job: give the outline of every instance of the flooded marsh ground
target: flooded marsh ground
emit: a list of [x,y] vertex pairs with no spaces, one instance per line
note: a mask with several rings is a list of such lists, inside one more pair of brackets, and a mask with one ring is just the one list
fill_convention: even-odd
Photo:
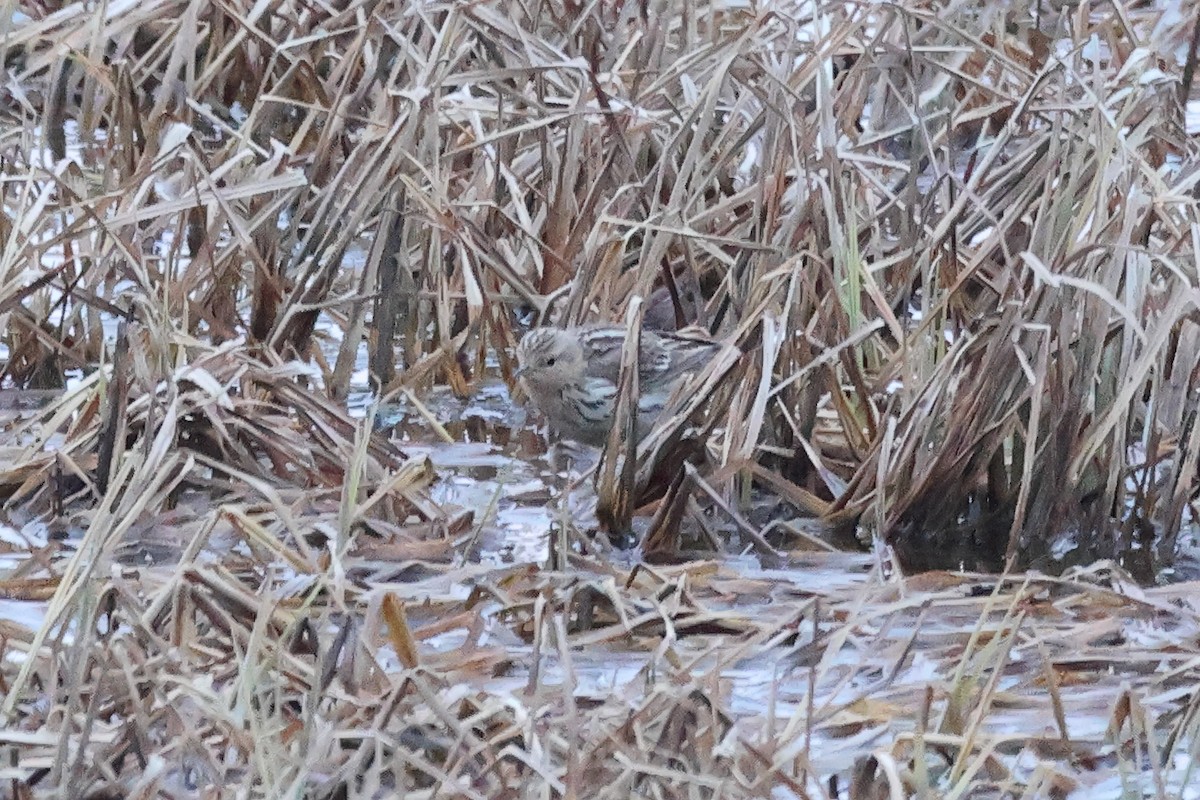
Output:
[[[1200,18],[1190,3],[913,0],[890,4],[732,1],[574,4],[147,0],[88,5],[55,0],[0,7],[0,531],[0,798],[837,798],[1200,798],[1200,570],[1196,556],[1200,397],[1200,89],[1195,84]],[[682,382],[642,446],[617,438],[601,451],[553,436],[514,378],[516,345],[529,328],[602,323],[711,337],[717,355]],[[630,357],[616,384],[636,409]]]

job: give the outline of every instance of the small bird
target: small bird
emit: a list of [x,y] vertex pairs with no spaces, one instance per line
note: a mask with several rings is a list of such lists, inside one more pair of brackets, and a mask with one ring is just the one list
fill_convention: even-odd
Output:
[[[626,331],[623,327],[597,325],[569,329],[539,328],[529,331],[517,347],[518,368],[517,375],[532,401],[559,434],[593,446],[603,446],[613,425],[618,389],[618,378]],[[638,363],[639,392],[636,432],[639,440],[648,434],[684,374],[699,370],[721,351],[721,345],[710,340],[678,334],[659,333],[642,330]]]

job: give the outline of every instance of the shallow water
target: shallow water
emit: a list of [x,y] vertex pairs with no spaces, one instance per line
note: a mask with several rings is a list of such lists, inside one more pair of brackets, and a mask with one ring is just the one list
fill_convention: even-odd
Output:
[[549,555],[549,538],[556,524],[572,524],[578,528],[595,527],[595,501],[590,482],[582,477],[594,463],[595,452],[588,450],[549,449],[523,408],[513,403],[503,382],[495,381],[484,383],[473,397],[463,401],[447,390],[435,389],[420,400],[425,409],[438,420],[454,442],[436,440],[423,414],[405,398],[377,410],[376,428],[385,431],[408,455],[427,455],[440,476],[431,489],[431,498],[449,512],[464,509],[474,512],[474,524],[479,529],[478,546],[472,556],[491,563],[545,562]]
[[[940,703],[977,620],[988,619],[981,630],[998,633],[1004,625],[980,611],[988,586],[965,586],[960,595],[941,593],[930,607],[916,583],[893,582],[874,553],[791,553],[768,561],[759,555],[695,554],[714,566],[703,578],[705,611],[729,622],[732,633],[675,631],[669,639],[655,632],[576,647],[566,662],[558,651],[536,651],[495,618],[503,609],[495,603],[479,614],[490,621],[476,644],[504,648],[508,668],[460,690],[517,694],[536,680],[539,687],[568,687],[575,701],[599,703],[641,698],[655,686],[668,641],[671,658],[689,664],[697,678],[718,687],[720,706],[735,717],[741,737],[767,739],[798,725],[805,732],[806,758],[819,776],[846,775],[863,756],[913,732],[915,712],[929,687],[938,687]],[[463,603],[479,582],[492,581],[509,564],[547,564],[551,536],[566,525],[583,532],[596,527],[593,490],[584,475],[596,459],[594,449],[551,448],[535,417],[513,402],[502,382],[491,380],[466,400],[439,388],[421,396],[421,403],[453,440],[441,441],[414,402],[404,398],[374,410],[374,425],[410,456],[427,455],[437,471],[430,497],[449,512],[460,508],[474,513],[469,546],[457,555],[465,562],[452,572],[413,572],[380,585],[417,608],[433,599]],[[1104,621],[1101,634],[1121,638],[1134,653],[1127,664],[1115,660],[1111,646],[1067,647],[1044,629],[1016,643],[997,682],[998,697],[979,729],[998,742],[997,755],[1015,776],[1029,777],[1046,759],[1029,737],[1056,738],[1039,667],[1045,646],[1058,653],[1057,669],[1080,678],[1060,691],[1074,744],[1100,767],[1076,770],[1078,800],[1144,795],[1114,775],[1116,760],[1105,741],[1112,709],[1133,680],[1147,677],[1140,667],[1161,655],[1160,673],[1187,657],[1177,646],[1200,632],[1161,627],[1154,619]],[[142,533],[137,561],[146,579],[170,572],[179,541],[158,547],[156,536],[191,524],[204,505],[193,497]],[[36,519],[0,524],[0,582],[29,562],[29,552],[50,543],[49,527]],[[1186,699],[1177,683],[1151,674],[1139,701],[1156,718],[1169,719]],[[0,598],[0,618],[29,631],[44,624],[46,602]],[[1171,796],[1185,796],[1187,740],[1180,740],[1178,758],[1160,774]],[[472,633],[457,627],[421,641],[422,648],[452,656]],[[756,627],[792,633],[741,650],[739,631]],[[311,577],[297,575],[275,586],[280,596],[301,597],[311,585]],[[602,557],[613,569],[628,573],[639,560],[636,551],[609,552]],[[807,601],[840,607],[836,616],[796,617],[796,609]],[[369,411],[370,394],[358,383],[349,405],[360,418]],[[46,398],[12,401],[13,414],[26,415]],[[1081,550],[1074,538],[1065,537],[1056,555],[1065,560]],[[399,660],[385,646],[377,652],[386,668],[400,670]],[[613,578],[580,570],[574,579],[600,581]],[[244,544],[230,543],[228,553],[250,555]],[[24,654],[10,648],[5,659],[17,664]],[[1194,549],[1196,537],[1189,530],[1181,540]],[[82,532],[66,531],[68,548]],[[1189,569],[1186,552],[1176,575]],[[660,598],[666,617],[670,598]]]

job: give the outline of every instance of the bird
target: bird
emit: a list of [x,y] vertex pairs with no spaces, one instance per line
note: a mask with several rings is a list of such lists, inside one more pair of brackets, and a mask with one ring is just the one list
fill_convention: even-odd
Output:
[[[625,328],[606,325],[591,325],[574,328],[535,328],[526,333],[517,348],[518,378],[530,399],[556,432],[564,437],[597,447],[604,445],[614,422],[620,365],[627,332]],[[698,371],[720,352],[722,345],[709,339],[683,332],[672,334],[642,330],[638,363],[639,395],[635,428],[638,441],[647,435],[675,389],[686,374]]]

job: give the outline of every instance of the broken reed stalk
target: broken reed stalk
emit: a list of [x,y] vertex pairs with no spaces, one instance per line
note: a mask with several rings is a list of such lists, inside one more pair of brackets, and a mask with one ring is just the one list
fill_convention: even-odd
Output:
[[640,298],[634,297],[628,306],[625,323],[626,333],[622,348],[617,388],[617,397],[613,423],[596,473],[597,517],[611,536],[622,537],[632,532],[632,514],[635,503],[634,494],[638,463],[637,421],[640,396],[639,378],[641,346],[641,332],[644,309]]

